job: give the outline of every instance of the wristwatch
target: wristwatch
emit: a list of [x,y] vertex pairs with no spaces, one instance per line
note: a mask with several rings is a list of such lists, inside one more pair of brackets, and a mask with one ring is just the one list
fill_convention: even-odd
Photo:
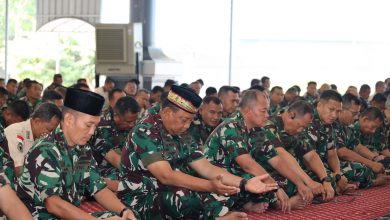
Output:
[[332,181],[331,177],[327,176],[321,179],[321,183],[327,182],[331,182]]
[[342,176],[343,175],[337,174],[335,176],[335,181],[337,184],[338,180],[339,182],[340,180]]

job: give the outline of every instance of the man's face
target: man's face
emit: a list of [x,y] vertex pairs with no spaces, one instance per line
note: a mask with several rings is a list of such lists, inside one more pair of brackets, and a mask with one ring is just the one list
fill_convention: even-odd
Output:
[[263,82],[265,83],[262,83],[262,86],[267,89],[269,89],[270,85],[270,80],[268,79]]
[[317,89],[315,84],[310,84],[307,88],[307,93],[311,95],[311,96],[315,96]]
[[135,96],[137,92],[137,85],[133,82],[128,82],[123,89],[127,94],[127,95],[131,96]]
[[296,117],[296,114],[293,112],[288,112],[284,113],[287,114],[285,118],[283,119],[284,123],[284,128],[287,134],[288,133],[290,135],[296,135],[300,133],[305,129],[308,127],[312,120],[312,118],[311,114],[308,113],[306,114],[302,117]]
[[220,122],[222,115],[222,104],[215,104],[214,102],[210,102],[207,104],[203,104],[201,108],[200,107],[199,112],[202,118],[202,121],[207,125],[212,127],[216,127]]
[[176,112],[172,110],[173,109],[167,107],[162,110],[162,118],[164,126],[168,131],[171,135],[179,135],[185,132],[189,127],[194,118],[195,114],[191,114],[183,110],[179,109]]
[[104,88],[104,89],[106,92],[110,92],[115,86],[115,83],[111,82],[107,82],[109,83],[105,83]]
[[157,92],[152,94],[151,93],[150,100],[152,103],[158,102],[162,102],[161,101],[162,92]]
[[366,89],[362,91],[358,94],[361,96],[361,97],[367,100],[368,99],[371,92],[371,90],[370,89]]
[[121,97],[125,97],[126,96],[124,92],[114,92],[112,96],[112,99],[108,102],[110,102],[110,106],[113,108],[117,102]]
[[342,103],[334,100],[330,100],[326,101],[322,100],[318,103],[317,108],[317,109],[320,119],[326,124],[332,124],[338,117],[341,111]]
[[382,123],[379,119],[374,120],[370,120],[365,116],[363,116],[359,118],[360,125],[360,129],[363,134],[374,134],[376,130],[376,129],[380,127]]
[[251,106],[248,115],[248,120],[251,127],[263,127],[269,116],[268,111],[269,105],[268,100],[263,96],[265,95],[257,95],[257,98],[258,102],[253,104],[253,106]]
[[141,92],[139,92],[136,97],[137,98],[135,98],[137,102],[141,108],[146,109],[149,107],[149,103],[150,95],[149,93]]
[[60,110],[63,106],[63,99],[55,99],[54,102],[54,103]]
[[283,99],[283,91],[279,89],[275,89],[270,97],[270,100],[273,105],[276,105],[280,103]]
[[9,93],[15,95],[17,92],[17,84],[15,83],[8,83],[6,87],[6,88],[8,92]]
[[54,83],[58,85],[62,85],[63,81],[62,77],[57,77],[54,79]]
[[35,124],[35,126],[33,126],[34,130],[32,131],[34,136],[34,140],[35,138],[39,138],[51,132],[57,127],[60,122],[59,118],[53,117],[52,118],[49,122],[46,122],[40,118],[32,119]]
[[371,101],[371,106],[374,107],[375,107],[379,109],[383,112],[385,109],[385,102],[381,102]]
[[193,83],[190,85],[191,87],[196,93],[197,94],[199,95],[200,91],[202,87],[200,83],[196,82],[194,83]]
[[5,122],[6,126],[8,126],[12,124],[24,121],[24,119],[20,116],[16,114],[11,110],[10,109],[6,109],[3,113],[3,115]]
[[126,112],[123,117],[119,114],[115,112],[114,113],[114,121],[116,126],[118,130],[123,130],[121,131],[127,130],[131,130],[134,126],[138,117],[138,113]]
[[2,95],[4,96],[0,96],[0,107],[4,106],[6,104],[8,97],[8,95]]
[[235,112],[238,106],[239,102],[239,94],[237,93],[231,92],[233,91],[228,91],[228,93],[220,97],[223,107],[223,109],[224,113],[229,114],[231,114]]
[[42,86],[41,85],[37,83],[33,83],[30,88],[26,90],[27,96],[34,99],[38,99],[41,98],[42,88]]
[[76,144],[79,145],[84,145],[89,141],[91,137],[94,133],[97,126],[100,121],[100,116],[94,116],[86,114],[79,112],[75,112],[71,113],[66,113],[64,117],[64,128],[62,129],[67,129],[69,134],[69,138],[68,143],[72,146]]
[[351,107],[347,108],[347,107],[345,108],[343,107],[341,112],[339,116],[339,119],[342,124],[348,126],[352,124],[352,123],[358,119],[360,111],[360,105],[352,104]]

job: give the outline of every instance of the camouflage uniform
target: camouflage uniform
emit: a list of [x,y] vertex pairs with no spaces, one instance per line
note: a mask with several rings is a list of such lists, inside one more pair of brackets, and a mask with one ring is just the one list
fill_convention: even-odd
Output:
[[195,117],[193,121],[190,126],[189,131],[192,136],[194,140],[199,146],[203,146],[209,136],[215,128],[216,127],[212,127],[205,124],[202,119],[200,114],[198,113]]
[[110,106],[102,115],[101,120],[93,136],[90,141],[92,148],[94,158],[98,163],[97,169],[100,175],[109,179],[114,180],[118,180],[119,176],[119,170],[106,160],[105,159],[106,154],[111,150],[113,150],[120,155],[123,147],[125,144],[129,131],[119,131],[116,127],[115,123],[113,119],[113,110]]
[[[359,188],[367,188],[372,186],[375,175],[372,170],[362,163],[342,160],[340,157],[341,172],[347,177],[347,179],[353,182],[359,182]],[[336,122],[334,127],[336,132],[338,145],[340,146],[344,146],[353,151],[354,151],[360,142],[355,136],[351,128],[343,125],[339,122],[340,121]]]
[[[314,116],[312,122],[303,132],[299,137],[302,138],[303,143],[313,147],[316,151],[324,165],[326,171],[329,177],[332,172],[328,164],[328,158],[327,158],[329,150],[334,150],[339,147],[343,147],[338,145],[340,143],[336,141],[336,134],[334,130],[334,124],[324,124],[321,120],[317,111],[314,108]],[[318,177],[312,172],[307,172],[310,177],[315,180],[319,181]],[[335,189],[336,183],[332,179],[332,185]]]
[[305,93],[305,95],[303,97],[307,102],[314,106],[317,101],[318,97],[317,96],[313,96],[307,93]]
[[0,168],[1,173],[6,175],[7,176],[7,180],[9,180],[9,185],[10,183],[11,188],[15,189],[15,185],[16,177],[14,171],[14,162],[6,151],[8,150],[7,142],[4,133],[4,129],[0,124]]
[[226,197],[220,196],[213,193],[207,193],[191,191],[185,188],[163,185],[147,168],[148,165],[158,161],[167,161],[174,170],[189,174],[190,170],[188,164],[203,158],[202,152],[198,149],[198,145],[193,141],[191,136],[187,133],[179,136],[170,135],[163,126],[161,118],[159,114],[150,114],[134,127],[122,152],[120,171],[120,176],[121,180],[118,189],[118,195],[124,203],[141,213],[143,219],[180,219],[184,218],[199,219],[209,219],[226,214],[231,205]]
[[377,128],[374,134],[363,134],[360,130],[360,122],[358,121],[352,125],[352,127],[354,134],[358,139],[362,145],[366,146],[370,151],[375,152],[379,154],[384,150],[387,149],[386,141],[385,128],[384,126]]
[[[87,145],[70,147],[66,145],[66,141],[62,129],[58,128],[55,131],[43,138],[37,140],[26,156],[17,188],[17,194],[32,214],[35,219],[58,219],[57,217],[49,213],[45,206],[45,199],[55,195],[76,206],[79,206],[83,198],[84,194],[88,193],[93,196],[101,190],[106,187],[105,182],[98,173],[96,169],[96,162],[93,158],[91,148]],[[113,213],[108,212],[101,214],[105,217],[114,215]]]
[[[254,129],[249,131],[247,130],[244,119],[241,112],[238,111],[235,115],[221,123],[213,132],[205,143],[203,150],[207,158],[212,164],[225,169],[234,175],[249,179],[251,176],[245,172],[235,160],[239,155],[250,154],[261,165],[267,164],[267,161],[277,155],[277,151],[272,144],[268,145],[262,145],[258,143],[264,143],[266,137],[265,137],[263,129],[259,131]],[[246,193],[239,193],[237,200],[239,206],[250,200],[254,202],[261,202],[263,201],[272,203],[277,201],[273,193],[267,193],[266,196]],[[252,150],[256,152],[256,155],[252,154]]]
[[161,104],[158,102],[156,103],[155,103],[150,107],[147,109],[146,110],[141,118],[140,117],[138,121],[141,121],[141,119],[146,118],[148,115],[153,114],[157,114],[159,113],[161,108]]
[[27,96],[23,96],[25,97],[21,97],[19,100],[25,101],[28,104],[30,115],[33,113],[36,108],[38,108],[39,105],[42,104],[42,100],[40,99],[37,100],[34,105],[30,102]]
[[18,97],[17,96],[12,94],[8,94],[8,98],[6,104],[8,105],[17,100],[18,100]]

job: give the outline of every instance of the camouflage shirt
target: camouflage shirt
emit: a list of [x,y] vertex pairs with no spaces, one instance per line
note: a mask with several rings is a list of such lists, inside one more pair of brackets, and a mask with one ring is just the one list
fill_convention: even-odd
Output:
[[317,102],[318,96],[313,96],[307,93],[305,93],[303,97],[305,100],[314,106],[315,103]]
[[363,134],[360,129],[360,122],[358,121],[351,126],[355,135],[359,140],[361,144],[367,147],[370,151],[380,153],[384,150],[387,149],[385,131],[385,127],[383,124],[381,127],[377,128],[374,134]]
[[307,142],[306,143],[304,138],[302,138],[302,133],[297,135],[291,135],[286,132],[284,128],[284,123],[282,117],[282,115],[284,111],[280,111],[277,115],[271,117],[267,122],[264,128],[269,131],[278,135],[282,145],[285,149],[287,151],[299,162],[302,167],[304,166],[303,157],[305,154],[313,150],[314,150],[313,146]]
[[116,171],[116,167],[112,165],[106,160],[104,158],[109,151],[113,150],[120,155],[123,147],[126,143],[126,139],[130,131],[121,131],[117,129],[113,117],[113,110],[110,106],[102,115],[101,120],[93,136],[90,141],[92,148],[94,159],[97,161],[99,174],[105,177],[109,176],[114,171]]
[[336,140],[336,134],[333,127],[333,124],[326,124],[322,122],[317,111],[314,108],[314,116],[312,122],[304,131],[302,137],[304,141],[315,148],[323,163],[326,168],[329,168],[328,163],[327,154],[328,150],[331,150],[342,146],[337,145],[340,144]]
[[[0,181],[7,180],[11,187],[11,188],[15,189],[14,185],[16,180],[16,177],[14,171],[14,163],[10,156],[9,155],[4,148],[9,148],[6,145],[7,142],[4,133],[4,129],[0,124],[0,172],[2,176],[4,175],[8,178],[1,178]],[[2,185],[1,182],[0,185]]]
[[[121,180],[118,189],[119,197],[132,195],[136,196],[145,195],[158,191],[166,186],[159,182],[147,168],[147,166],[155,162],[162,161],[167,161],[173,170],[181,171],[188,174],[191,170],[187,164],[203,158],[203,153],[199,150],[198,146],[193,140],[190,134],[187,132],[181,135],[170,135],[163,125],[160,114],[150,114],[136,125],[130,133],[122,154],[120,166],[120,176]],[[132,203],[127,201],[126,204]]]
[[205,124],[202,119],[200,114],[197,114],[194,119],[190,126],[189,131],[192,136],[197,144],[200,146],[203,146],[209,136],[215,128],[216,127],[212,127]]
[[272,135],[261,128],[257,128],[248,130],[241,112],[237,112],[232,118],[226,120],[220,124],[206,142],[203,150],[208,160],[215,165],[221,167],[238,176],[243,176],[245,173],[237,163],[236,164],[235,158],[241,155],[247,154],[251,154],[257,161],[262,163],[262,165],[272,158],[277,155],[276,146],[280,146],[280,143],[274,144],[279,140]]
[[17,193],[18,195],[32,214],[35,219],[58,219],[48,212],[45,206],[45,199],[55,195],[76,206],[79,206],[85,194],[88,193],[92,196],[107,186],[105,182],[98,173],[96,169],[96,162],[93,158],[91,149],[89,145],[79,146],[78,145],[71,147],[67,146],[63,132],[59,127],[50,134],[43,138],[37,140],[26,156],[20,177],[18,182]]
[[336,121],[338,122],[334,123],[334,127],[336,135],[336,141],[338,146],[342,147],[346,147],[351,150],[353,151],[360,143],[359,139],[355,136],[355,131],[354,133],[352,127],[343,125],[342,124],[340,121]]
[[23,96],[25,97],[21,97],[19,100],[25,101],[28,105],[30,114],[32,114],[37,107],[41,104],[42,104],[42,100],[40,99],[37,100],[34,105],[30,102],[27,96]]

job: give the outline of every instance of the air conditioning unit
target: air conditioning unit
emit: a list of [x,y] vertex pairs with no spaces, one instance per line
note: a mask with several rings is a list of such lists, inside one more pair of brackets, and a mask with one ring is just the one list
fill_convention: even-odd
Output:
[[132,23],[130,24],[96,24],[95,29],[96,27],[96,74],[100,74],[110,76],[118,76],[129,75],[127,76],[135,75],[137,62],[142,60],[142,23]]

